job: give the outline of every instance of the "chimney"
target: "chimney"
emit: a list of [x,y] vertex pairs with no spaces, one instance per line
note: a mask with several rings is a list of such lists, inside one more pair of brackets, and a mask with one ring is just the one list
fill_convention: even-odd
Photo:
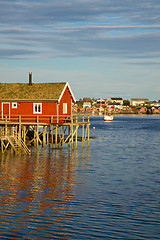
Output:
[[29,72],[29,86],[33,85],[32,84],[32,72]]

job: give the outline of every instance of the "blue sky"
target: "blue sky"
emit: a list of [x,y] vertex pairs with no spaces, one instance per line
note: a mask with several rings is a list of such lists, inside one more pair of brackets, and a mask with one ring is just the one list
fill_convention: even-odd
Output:
[[68,81],[76,98],[90,97],[99,98],[121,97],[124,99],[129,99],[135,97],[149,98],[149,100],[160,100],[160,0],[60,0],[0,0],[0,82],[7,83],[28,82],[28,73],[33,72],[33,83],[52,82],[63,82]]

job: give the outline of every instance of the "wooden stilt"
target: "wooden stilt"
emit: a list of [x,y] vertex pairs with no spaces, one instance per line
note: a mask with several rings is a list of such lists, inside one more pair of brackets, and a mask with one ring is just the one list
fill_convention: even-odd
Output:
[[34,128],[34,134],[33,141],[35,147],[36,144],[36,125]]
[[5,135],[7,135],[7,116],[5,116]]
[[73,133],[73,117],[71,117],[71,137],[72,149],[74,146]]
[[39,125],[37,125],[36,128],[36,143],[38,149],[39,141]]
[[82,124],[83,122],[82,129],[82,149],[84,146],[84,115],[83,117],[83,121]]
[[56,124],[55,135],[55,148],[57,148],[57,130],[58,126]]
[[60,131],[60,127],[58,125],[58,131],[59,137],[59,141],[58,145],[60,145],[62,141],[62,137]]
[[62,146],[64,146],[64,126],[62,126]]
[[89,115],[88,117],[88,126],[87,124],[88,130],[88,146],[89,148],[89,143],[90,131],[89,127],[90,123],[89,122]]
[[18,132],[17,127],[17,126],[16,124],[15,130],[16,134]]
[[22,129],[21,136],[23,140],[24,138],[24,126],[22,124]]
[[19,117],[19,128],[18,135],[20,139],[21,137],[21,114]]
[[82,141],[82,148],[84,148],[86,138],[87,134],[87,129],[88,129],[86,124],[85,134]]
[[76,128],[75,141],[75,146],[77,149],[77,141],[78,129],[77,120],[77,116],[76,119]]
[[[51,126],[51,143],[53,147],[53,126]],[[53,121],[53,120],[52,119],[52,121]]]
[[23,139],[26,144],[26,126],[23,125]]
[[37,114],[37,120],[36,133],[36,143],[38,149],[39,141],[39,116]]
[[1,138],[1,148],[3,154],[3,140]]
[[49,137],[50,127],[49,126],[45,127],[47,128],[47,145],[49,145]]
[[43,147],[46,147],[46,126],[43,126]]
[[[71,126],[69,124],[68,129],[68,137],[67,140],[71,135]],[[70,140],[67,145],[68,148],[70,145]]]

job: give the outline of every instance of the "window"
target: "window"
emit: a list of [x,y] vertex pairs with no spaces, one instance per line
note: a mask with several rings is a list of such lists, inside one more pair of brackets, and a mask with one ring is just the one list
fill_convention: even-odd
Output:
[[12,102],[12,108],[17,108],[17,102]]
[[63,103],[63,114],[67,114],[67,103]]
[[36,114],[41,114],[42,112],[42,103],[33,103],[33,113]]

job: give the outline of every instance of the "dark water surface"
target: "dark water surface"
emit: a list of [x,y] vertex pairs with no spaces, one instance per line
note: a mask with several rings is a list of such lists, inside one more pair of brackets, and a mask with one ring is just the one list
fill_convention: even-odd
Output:
[[14,156],[9,153],[1,157],[0,162],[0,239],[115,239],[141,239],[160,239],[160,116],[124,116],[115,116],[114,122],[108,123],[103,122],[103,117],[91,117],[90,135],[97,138],[90,140],[90,147],[88,150],[87,143],[83,151],[79,142],[77,150],[68,149],[58,150],[47,148],[46,150],[40,147],[38,150],[31,148],[32,152],[32,156]]

